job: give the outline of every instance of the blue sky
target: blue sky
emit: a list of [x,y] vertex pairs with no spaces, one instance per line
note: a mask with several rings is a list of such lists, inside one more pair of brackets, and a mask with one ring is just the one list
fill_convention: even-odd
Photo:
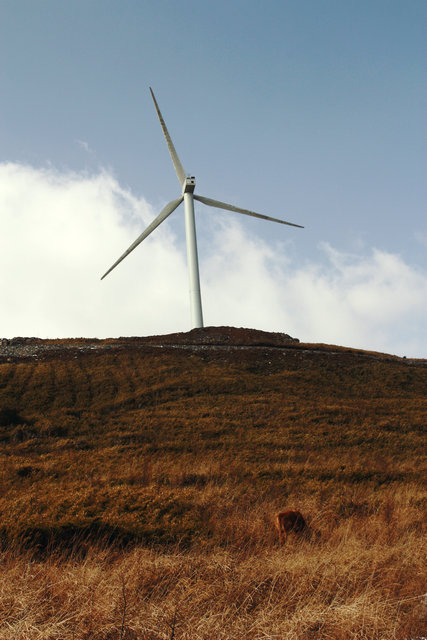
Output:
[[[179,195],[179,188],[147,87],[152,86],[185,170],[197,176],[197,193],[305,225],[302,231],[200,207],[196,213],[206,324],[235,324],[288,332],[304,340],[341,343],[426,357],[425,327],[427,267],[425,111],[425,35],[427,4],[420,0],[185,1],[76,0],[4,1],[0,2],[0,162],[3,184],[2,286],[7,303],[0,334],[77,335],[147,334],[189,329],[182,208],[176,211],[155,238],[148,240],[101,285],[98,279],[168,201]],[[154,268],[152,250],[165,248],[178,262]],[[60,257],[70,251],[71,262],[62,286],[47,275],[64,269]],[[77,212],[72,187],[96,189],[86,208],[79,194]],[[64,301],[63,310],[57,310],[58,295],[67,288],[74,298],[73,314]],[[95,193],[109,188],[112,212],[102,213],[105,201]],[[72,269],[73,248],[77,264],[87,267],[81,273]],[[35,223],[40,237],[37,249],[31,239]],[[25,184],[34,186],[34,196],[24,199]],[[55,213],[56,203],[67,193],[69,200]],[[123,307],[112,312],[119,290]],[[15,292],[29,287],[28,294],[18,301]],[[58,244],[58,253],[50,255],[52,242]],[[91,300],[94,313],[85,322]],[[65,238],[60,227],[71,226]]]

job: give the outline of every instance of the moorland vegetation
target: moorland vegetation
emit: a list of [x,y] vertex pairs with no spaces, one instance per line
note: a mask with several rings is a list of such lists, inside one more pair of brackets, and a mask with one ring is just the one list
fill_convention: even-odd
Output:
[[[62,640],[265,639],[409,640],[426,634],[425,533],[425,462],[423,441],[426,419],[427,363],[337,347],[282,342],[242,330],[239,339],[185,340],[182,335],[173,339],[106,341],[38,341],[39,348],[0,350],[0,639]],[[285,507],[302,511],[312,534],[279,546],[273,516]]]

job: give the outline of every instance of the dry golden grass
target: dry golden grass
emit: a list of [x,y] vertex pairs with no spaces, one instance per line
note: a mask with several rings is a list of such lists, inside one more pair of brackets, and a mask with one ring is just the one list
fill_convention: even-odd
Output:
[[[177,549],[162,552],[139,547],[123,552],[91,547],[84,558],[54,554],[42,561],[22,552],[7,551],[1,556],[2,570],[0,588],[0,637],[4,640],[19,639],[127,639],[157,640],[175,637],[190,640],[207,639],[301,639],[317,638],[386,640],[414,638],[422,634],[427,605],[423,568],[423,560],[418,531],[397,535],[386,522],[384,514],[360,521],[354,517],[338,525],[331,525],[326,539],[294,541],[279,549],[267,534],[265,543],[244,548],[182,551]],[[328,513],[319,513],[319,522],[328,523]],[[253,524],[260,526],[262,516]]]
[[[425,479],[424,437],[426,417],[427,366],[398,359],[325,346],[293,345],[288,349],[271,348],[190,350],[150,348],[136,343],[109,350],[56,352],[43,359],[15,358],[0,364],[0,640],[61,640],[259,639],[409,640],[426,634]],[[284,508],[298,508],[310,524],[310,535],[279,547],[273,523],[275,513]]]

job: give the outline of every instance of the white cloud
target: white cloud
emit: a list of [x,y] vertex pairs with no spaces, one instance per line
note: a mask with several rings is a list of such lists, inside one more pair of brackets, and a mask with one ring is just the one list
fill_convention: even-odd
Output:
[[93,151],[90,147],[88,142],[83,140],[78,139],[77,138],[76,143],[80,146],[89,154],[93,154]]
[[[0,165],[0,206],[2,225],[0,237],[0,288],[2,299],[1,336],[36,335],[43,337],[145,335],[187,330],[189,326],[189,309],[184,251],[166,223],[161,226],[102,282],[98,279],[132,242],[155,215],[146,201],[123,189],[109,172],[92,175],[66,174],[9,163]],[[347,255],[327,245],[320,245],[318,254],[312,263],[297,267],[286,256],[286,245],[268,246],[253,235],[239,218],[223,216],[202,225],[209,233],[209,244],[202,238],[201,269],[205,324],[245,326],[286,332],[305,341],[334,343],[419,357],[427,355],[427,338],[424,327],[427,308],[427,274],[418,272],[396,255],[374,249],[367,255]]]
[[427,277],[404,263],[399,256],[374,249],[369,256],[358,256],[343,254],[326,245],[322,248],[328,261],[324,266],[311,266],[291,274],[291,284],[293,299],[299,298],[300,312],[306,319],[304,340],[313,341],[321,337],[322,341],[416,356],[427,355],[427,337],[424,329],[427,312]]
[[[153,217],[148,204],[121,188],[113,177],[107,173],[90,176],[63,174],[11,164],[0,165],[0,209],[2,213],[2,231],[0,241],[0,289],[2,293],[2,316],[0,322],[0,335],[38,335],[44,337],[79,336],[139,335],[156,331],[161,333],[172,326],[171,315],[175,312],[183,318],[186,313],[186,272],[185,261],[176,248],[167,227],[163,227],[145,243],[144,251],[136,251],[115,271],[101,283],[99,278],[135,238]],[[181,330],[186,326],[182,318],[177,324]]]
[[287,260],[280,250],[280,244],[273,248],[248,235],[243,226],[228,222],[218,229],[212,240],[212,255],[204,262],[203,272],[207,281],[205,305],[214,324],[225,324],[220,318],[226,309],[229,323],[238,326],[253,326],[267,330],[284,331],[306,342],[325,342],[419,357],[427,355],[427,337],[425,329],[425,319],[427,315],[427,274],[419,273],[408,265],[397,255],[373,249],[368,256],[348,255],[321,243],[316,261],[298,268]]

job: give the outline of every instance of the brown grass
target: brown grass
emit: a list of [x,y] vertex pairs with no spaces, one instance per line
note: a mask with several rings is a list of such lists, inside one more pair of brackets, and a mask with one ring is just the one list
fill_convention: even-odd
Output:
[[[426,415],[427,368],[421,364],[338,348],[294,345],[288,349],[261,347],[240,350],[152,348],[136,344],[99,352],[58,351],[43,359],[13,358],[0,364],[0,640],[106,639],[269,639],[406,640],[426,635],[425,508],[423,435]],[[284,508],[299,508],[310,525],[310,535],[302,539],[292,538],[280,549],[273,523],[275,513]]]
[[[54,554],[42,561],[28,554],[8,550],[1,558],[2,566],[0,611],[2,639],[63,638],[133,638],[156,640],[172,637],[172,626],[175,638],[190,639],[308,638],[373,639],[411,638],[422,634],[427,602],[422,596],[425,585],[422,569],[423,561],[418,532],[413,531],[388,542],[388,529],[384,530],[384,515],[380,514],[374,521],[365,520],[364,525],[354,517],[332,527],[327,540],[294,542],[280,549],[269,540],[257,546],[207,551],[197,549],[160,551],[139,547],[123,552],[91,547],[84,558]],[[329,516],[321,512],[318,517],[327,525]],[[262,517],[258,517],[253,528],[262,523]]]

